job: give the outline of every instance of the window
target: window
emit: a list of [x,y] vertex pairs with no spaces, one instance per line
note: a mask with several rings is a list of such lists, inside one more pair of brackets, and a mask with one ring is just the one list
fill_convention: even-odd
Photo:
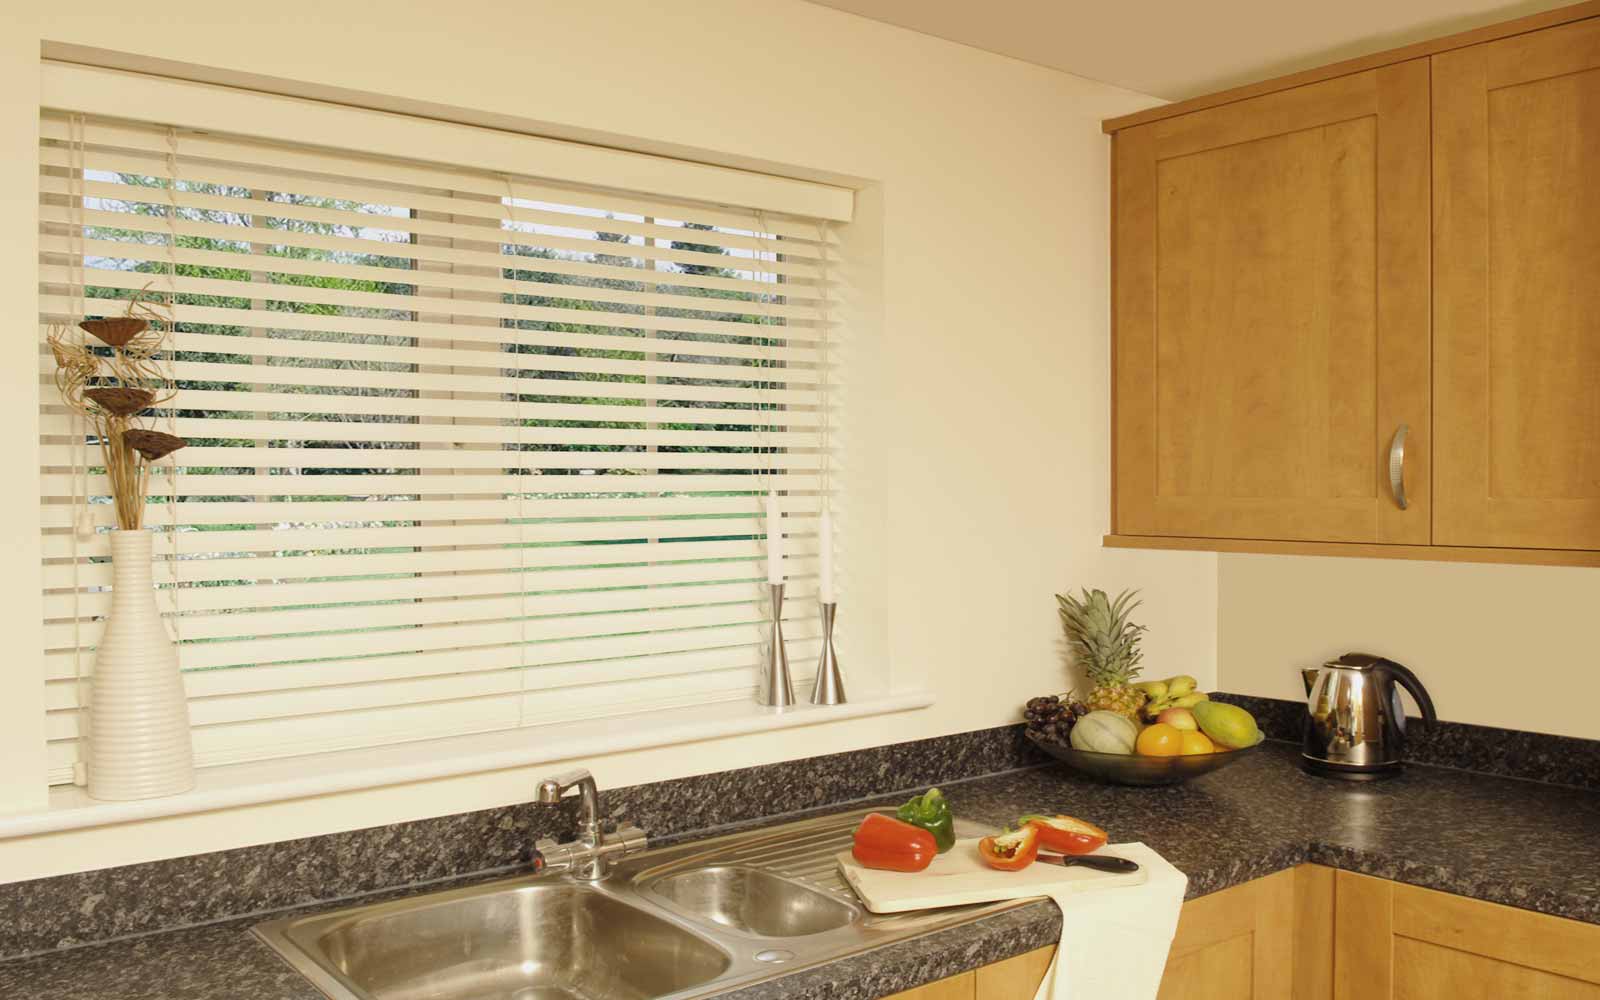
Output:
[[[169,363],[179,391],[156,422],[189,440],[172,474],[152,478],[146,524],[155,534],[157,591],[179,647],[200,766],[394,743],[750,698],[765,606],[764,495],[782,492],[790,654],[800,684],[816,658],[817,518],[829,482],[833,236],[824,220],[591,188],[536,176],[402,159],[98,116],[50,109],[41,118],[41,323],[120,313],[140,290],[176,307]],[[71,781],[99,626],[109,606],[111,509],[94,451],[46,378],[40,419],[49,780]],[[74,530],[85,493],[96,530]]]

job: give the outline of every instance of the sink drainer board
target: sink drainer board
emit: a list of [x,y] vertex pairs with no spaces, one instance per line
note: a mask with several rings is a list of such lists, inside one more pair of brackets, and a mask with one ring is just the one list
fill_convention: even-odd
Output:
[[[886,915],[868,913],[842,878],[836,861],[867,809],[645,852],[618,862],[609,878],[596,884],[575,882],[558,873],[519,877],[258,925],[257,934],[328,996],[341,1000],[689,1000],[744,986],[922,933],[966,922],[1017,902]],[[958,821],[958,835],[975,837],[991,830]]]

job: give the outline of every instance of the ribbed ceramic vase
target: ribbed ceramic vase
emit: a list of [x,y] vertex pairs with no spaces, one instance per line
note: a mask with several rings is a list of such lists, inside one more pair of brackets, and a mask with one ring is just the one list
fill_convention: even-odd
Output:
[[175,647],[156,603],[152,563],[152,536],[145,530],[119,530],[110,535],[113,568],[112,606],[97,650],[93,671],[88,740],[87,789],[91,797],[104,800],[136,800],[185,792],[194,786],[194,765],[187,704]]

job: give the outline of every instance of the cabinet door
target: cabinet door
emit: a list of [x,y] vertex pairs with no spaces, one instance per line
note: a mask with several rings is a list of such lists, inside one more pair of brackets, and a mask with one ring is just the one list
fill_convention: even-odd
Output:
[[[1123,130],[1114,138],[1115,530],[1118,534],[1426,544],[1429,540],[1429,85],[1427,60],[1415,60]],[[1407,510],[1392,495],[1388,464],[1392,439],[1407,424],[1404,471]]]
[[1295,915],[1295,872],[1284,871],[1185,903],[1163,975],[1158,1000],[1285,1000],[1292,995]]
[[1435,392],[1435,542],[1447,545],[1600,549],[1600,205],[1600,21],[1588,20],[1434,56]]
[[1593,958],[1600,945],[1600,927],[1341,871],[1337,875],[1334,1000],[1503,1000],[1514,997],[1537,997],[1549,1000],[1600,1000],[1600,973]]

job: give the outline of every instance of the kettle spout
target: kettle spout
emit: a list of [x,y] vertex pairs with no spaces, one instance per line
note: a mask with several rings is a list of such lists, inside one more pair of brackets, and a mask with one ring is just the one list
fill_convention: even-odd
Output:
[[1307,667],[1302,669],[1302,673],[1306,694],[1309,699],[1311,695],[1317,679],[1321,673],[1320,668]]

